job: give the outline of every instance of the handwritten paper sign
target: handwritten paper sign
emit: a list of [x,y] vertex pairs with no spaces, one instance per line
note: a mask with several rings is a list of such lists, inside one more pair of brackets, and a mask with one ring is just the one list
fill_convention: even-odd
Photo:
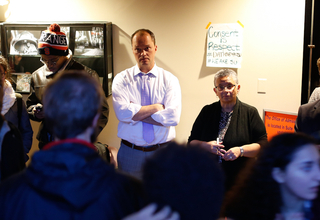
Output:
[[294,132],[294,127],[297,116],[297,114],[291,113],[284,113],[272,111],[264,110],[264,122],[269,140],[274,136],[281,133],[288,132]]
[[241,68],[242,52],[243,28],[237,23],[231,24],[211,24],[208,29],[207,36],[207,55],[206,66],[211,67],[220,67],[237,68]]

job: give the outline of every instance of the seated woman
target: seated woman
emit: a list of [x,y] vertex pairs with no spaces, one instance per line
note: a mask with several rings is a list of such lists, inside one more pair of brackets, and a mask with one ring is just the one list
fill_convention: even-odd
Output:
[[252,165],[250,171],[230,192],[227,196],[222,212],[222,216],[226,216],[231,219],[238,220],[244,219],[249,220],[253,219],[266,220],[304,220],[319,219],[319,217],[313,216],[311,209],[312,204],[311,200],[316,198],[320,182],[320,176],[319,161],[320,159],[319,150],[314,139],[301,133],[284,133],[273,138],[270,142],[268,146],[262,149],[257,159]]
[[255,107],[249,105],[241,102],[237,97],[240,89],[238,82],[237,74],[232,70],[228,69],[224,69],[216,72],[214,79],[214,90],[220,101],[204,106],[193,125],[192,131],[188,141],[191,145],[198,144],[210,152],[217,155],[225,173],[226,178],[225,185],[227,191],[234,183],[239,171],[243,169],[248,159],[256,156],[259,151],[262,144],[267,142],[267,136],[265,127]]

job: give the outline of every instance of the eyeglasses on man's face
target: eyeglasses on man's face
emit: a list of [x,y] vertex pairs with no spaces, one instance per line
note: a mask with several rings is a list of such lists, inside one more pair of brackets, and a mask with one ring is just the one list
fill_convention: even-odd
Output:
[[55,66],[59,60],[60,58],[59,57],[51,60],[45,60],[41,58],[40,57],[40,61],[44,64],[48,66]]
[[220,92],[225,90],[226,89],[228,91],[230,91],[237,85],[233,84],[229,84],[225,85],[221,85],[215,86],[216,90],[217,88],[219,92],[220,90]]

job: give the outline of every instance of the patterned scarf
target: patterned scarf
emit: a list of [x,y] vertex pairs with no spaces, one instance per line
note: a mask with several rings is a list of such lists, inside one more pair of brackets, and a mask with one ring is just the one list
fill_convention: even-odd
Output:
[[231,119],[233,111],[231,112],[225,112],[221,111],[220,119],[219,124],[219,132],[218,136],[220,141],[223,142],[224,137],[229,126]]

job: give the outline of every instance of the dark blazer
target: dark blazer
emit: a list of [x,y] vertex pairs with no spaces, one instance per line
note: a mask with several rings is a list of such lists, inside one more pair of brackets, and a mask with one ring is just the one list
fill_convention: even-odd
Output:
[[[238,99],[233,110],[233,114],[227,131],[224,138],[223,143],[226,151],[233,147],[240,146],[247,144],[256,143],[263,145],[267,142],[267,133],[263,122],[256,108],[247,104],[243,103]],[[191,133],[188,140],[189,144],[192,140],[209,141],[216,140],[219,130],[219,126],[221,110],[221,106],[220,101],[204,106],[193,125]],[[227,191],[234,183],[239,172],[243,170],[249,158],[245,157],[241,157],[233,161],[226,161],[222,160],[222,167],[226,176],[225,187]]]
[[314,102],[305,104],[300,106],[299,109],[298,114],[295,125],[295,131],[298,132],[302,132],[311,135],[315,137],[320,137],[319,135],[320,127],[320,100]]

